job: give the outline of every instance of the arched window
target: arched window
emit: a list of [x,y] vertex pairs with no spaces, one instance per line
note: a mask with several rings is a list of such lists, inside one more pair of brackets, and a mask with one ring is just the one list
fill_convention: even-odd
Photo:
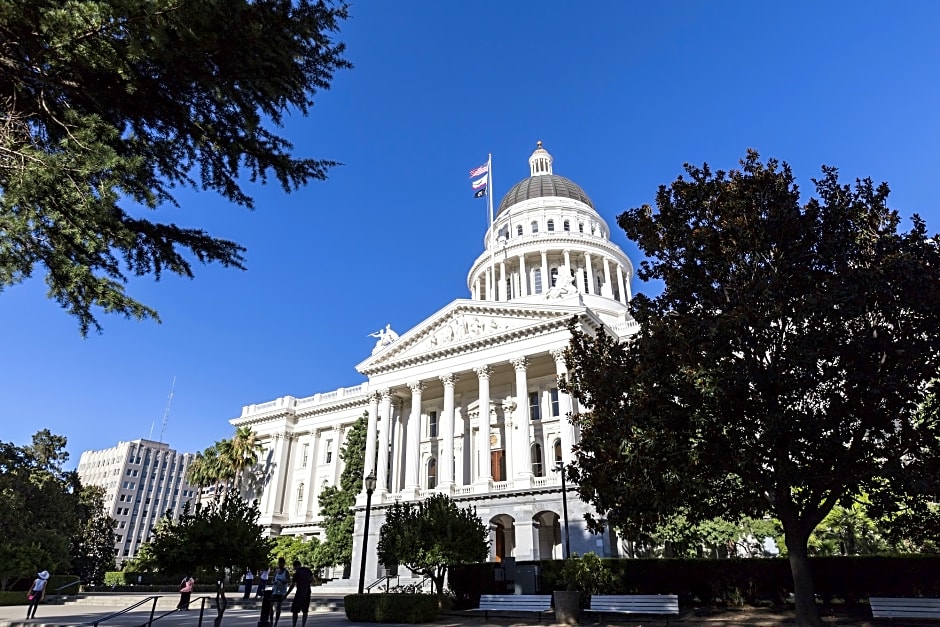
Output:
[[542,281],[541,272],[540,268],[536,268],[533,273],[534,283],[534,293],[537,294],[542,293]]
[[547,231],[549,232],[553,232],[554,230],[554,220],[550,218],[547,222]]
[[536,221],[532,221],[531,224],[531,232],[534,233],[538,233],[538,222]]
[[433,489],[436,487],[437,477],[437,462],[435,458],[430,458],[427,463],[427,489]]
[[570,231],[570,221],[566,220],[563,223],[563,230],[567,232]]
[[560,439],[556,439],[553,444],[554,458],[554,463],[562,462],[562,454],[561,441]]
[[550,270],[550,287],[555,287],[557,283],[558,269],[557,267],[552,267]]
[[580,233],[584,233],[584,225],[583,223],[579,223],[578,228],[579,226],[579,231]]
[[542,446],[538,443],[534,443],[531,450],[532,472],[535,477],[540,477],[544,476],[544,468],[542,454]]
[[522,225],[518,225],[516,230],[517,232],[517,236],[522,236],[523,234],[523,227]]

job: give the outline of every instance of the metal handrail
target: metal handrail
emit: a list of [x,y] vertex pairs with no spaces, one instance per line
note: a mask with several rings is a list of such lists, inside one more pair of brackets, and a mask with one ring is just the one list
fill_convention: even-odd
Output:
[[371,589],[384,582],[385,582],[386,586],[386,592],[388,589],[388,584],[392,578],[397,578],[397,575],[387,575],[378,579],[372,583],[365,587],[365,593],[370,593]]
[[[143,605],[149,601],[153,601],[150,611],[150,615],[146,623],[142,623],[141,627],[148,626],[158,620],[182,610],[178,607],[170,610],[158,616],[155,615],[157,601],[165,595],[154,595],[137,602],[119,611],[95,620],[79,624],[79,627],[96,627],[112,619],[123,615]],[[198,621],[198,625],[202,625],[205,612],[206,601],[213,598],[209,596],[202,596],[190,600],[186,607],[197,601],[201,601]]]
[[81,582],[82,581],[81,577],[76,577],[76,579],[70,582],[51,591],[53,593],[58,593],[65,588],[70,587]]
[[132,610],[137,608],[151,600],[153,604],[151,611],[151,620],[158,599],[161,598],[161,595],[156,595],[147,597],[142,600],[135,603],[128,607],[106,616],[95,620],[79,624],[82,625],[91,625],[95,627],[101,623],[125,614]]

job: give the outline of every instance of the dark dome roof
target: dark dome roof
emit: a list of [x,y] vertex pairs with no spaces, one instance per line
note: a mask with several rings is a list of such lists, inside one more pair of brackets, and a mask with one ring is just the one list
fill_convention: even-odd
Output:
[[581,201],[594,209],[592,202],[579,185],[564,177],[552,174],[531,176],[514,185],[505,195],[498,206],[497,215],[505,209],[518,203],[530,199],[544,197],[563,197]]

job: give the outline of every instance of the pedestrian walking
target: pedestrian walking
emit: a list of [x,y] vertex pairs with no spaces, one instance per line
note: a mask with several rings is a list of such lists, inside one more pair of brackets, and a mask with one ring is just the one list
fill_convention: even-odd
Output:
[[253,572],[251,568],[247,568],[244,575],[244,592],[243,599],[249,599],[250,597],[254,577]]
[[292,619],[292,627],[296,627],[298,613],[302,613],[302,627],[306,626],[307,619],[311,600],[311,589],[313,577],[313,573],[309,568],[302,566],[300,561],[296,559],[293,562],[294,574],[290,589],[297,588],[291,605]]
[[180,599],[177,608],[179,610],[190,610],[189,606],[193,589],[195,584],[195,580],[191,575],[187,574],[181,581],[180,594]]
[[275,570],[272,577],[272,599],[274,615],[273,626],[277,627],[281,612],[281,604],[287,594],[290,582],[290,575],[285,565],[285,559],[282,557],[278,559],[278,566]]
[[50,575],[48,571],[44,570],[37,574],[37,577],[30,588],[28,595],[27,619],[35,618],[36,610],[39,603],[43,598]]
[[259,580],[257,586],[257,590],[256,597],[259,598],[263,597],[269,578],[270,568],[266,566],[259,574]]

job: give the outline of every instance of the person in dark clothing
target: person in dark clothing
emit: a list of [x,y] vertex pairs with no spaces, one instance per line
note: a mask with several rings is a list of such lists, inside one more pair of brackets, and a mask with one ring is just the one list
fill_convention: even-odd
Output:
[[181,582],[180,595],[180,600],[176,609],[183,610],[190,610],[189,606],[195,583],[195,579],[190,575],[186,575]]
[[262,598],[267,585],[269,576],[270,568],[266,566],[259,574],[259,578],[257,584],[257,589],[256,598]]
[[311,589],[313,577],[312,570],[301,565],[300,561],[295,559],[293,562],[294,573],[290,589],[297,588],[291,605],[292,619],[292,627],[296,627],[298,613],[302,613],[302,627],[306,626],[307,619],[311,600]]
[[247,599],[250,597],[253,581],[254,576],[251,568],[247,568],[244,575],[244,593],[243,598]]

